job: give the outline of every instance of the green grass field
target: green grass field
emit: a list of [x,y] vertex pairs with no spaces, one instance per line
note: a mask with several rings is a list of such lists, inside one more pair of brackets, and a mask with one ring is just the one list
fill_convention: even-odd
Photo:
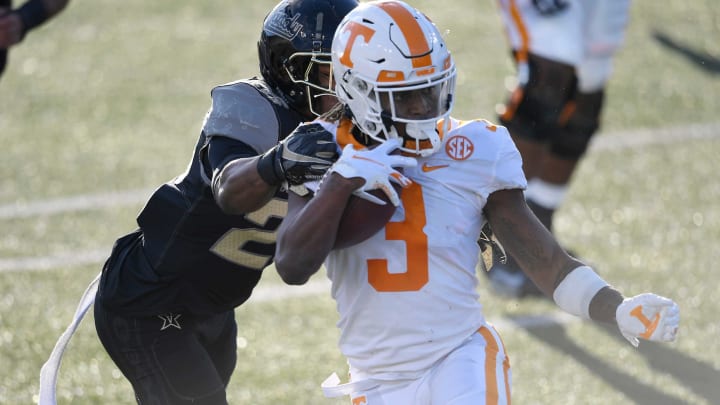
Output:
[[[0,404],[30,404],[37,401],[39,370],[74,313],[81,292],[98,271],[114,240],[134,227],[135,216],[153,188],[184,171],[210,101],[209,90],[216,85],[257,73],[256,43],[262,18],[275,1],[74,0],[61,16],[30,35],[11,52],[9,65],[0,83],[0,142],[8,147],[0,162]],[[558,214],[557,237],[596,267],[601,274],[628,294],[652,291],[675,298],[682,310],[682,328],[677,343],[664,345],[643,343],[637,351],[611,330],[563,317],[547,300],[502,300],[480,286],[488,318],[497,324],[512,359],[514,404],[720,404],[720,305],[715,295],[720,285],[715,266],[720,262],[720,163],[720,10],[716,0],[670,0],[663,2],[634,2],[625,48],[617,57],[601,134],[577,173],[567,202]],[[301,296],[281,298],[262,295],[236,311],[239,325],[239,363],[228,391],[232,404],[348,404],[347,400],[324,400],[318,385],[332,372],[344,373],[344,362],[336,347],[335,310],[329,293],[305,286],[289,289]],[[414,0],[442,29],[459,65],[457,118],[495,118],[494,107],[506,97],[505,79],[513,73],[495,2]],[[61,404],[133,404],[132,390],[101,348],[89,314],[68,348],[58,381],[58,399]],[[272,269],[268,268],[258,289],[286,291]],[[546,315],[551,321],[532,324]]]

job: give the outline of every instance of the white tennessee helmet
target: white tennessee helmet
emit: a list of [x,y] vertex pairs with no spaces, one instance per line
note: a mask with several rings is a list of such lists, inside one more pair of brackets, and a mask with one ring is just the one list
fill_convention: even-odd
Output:
[[400,137],[396,128],[396,123],[405,123],[407,136],[402,142],[401,150],[425,157],[440,148],[441,141],[437,126],[441,119],[446,124],[453,104],[456,70],[452,57],[436,26],[422,13],[400,0],[363,2],[345,16],[335,33],[332,45],[332,64],[338,100],[349,107],[355,124],[367,135],[379,142]]

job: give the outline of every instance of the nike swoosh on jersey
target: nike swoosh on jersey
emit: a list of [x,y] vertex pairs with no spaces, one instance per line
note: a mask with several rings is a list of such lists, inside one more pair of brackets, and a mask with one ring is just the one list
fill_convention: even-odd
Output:
[[440,169],[448,167],[449,165],[446,164],[442,165],[430,165],[426,163],[424,163],[421,168],[423,172],[429,172]]

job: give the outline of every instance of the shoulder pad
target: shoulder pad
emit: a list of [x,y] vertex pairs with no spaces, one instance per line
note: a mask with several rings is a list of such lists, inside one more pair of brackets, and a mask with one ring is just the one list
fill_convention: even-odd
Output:
[[239,81],[213,88],[211,93],[212,99],[212,105],[206,116],[202,130],[209,138],[215,136],[224,136],[241,141],[250,146],[259,153],[266,151],[278,142],[279,122],[277,115],[270,100],[253,86],[243,81]]

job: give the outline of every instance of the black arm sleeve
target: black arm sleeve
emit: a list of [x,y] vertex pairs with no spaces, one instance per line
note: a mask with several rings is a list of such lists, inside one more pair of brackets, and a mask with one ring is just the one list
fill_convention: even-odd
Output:
[[211,171],[210,176],[218,169],[221,169],[229,162],[236,159],[256,156],[259,154],[252,147],[238,140],[222,136],[212,136],[208,142],[207,149],[205,156],[205,169]]

